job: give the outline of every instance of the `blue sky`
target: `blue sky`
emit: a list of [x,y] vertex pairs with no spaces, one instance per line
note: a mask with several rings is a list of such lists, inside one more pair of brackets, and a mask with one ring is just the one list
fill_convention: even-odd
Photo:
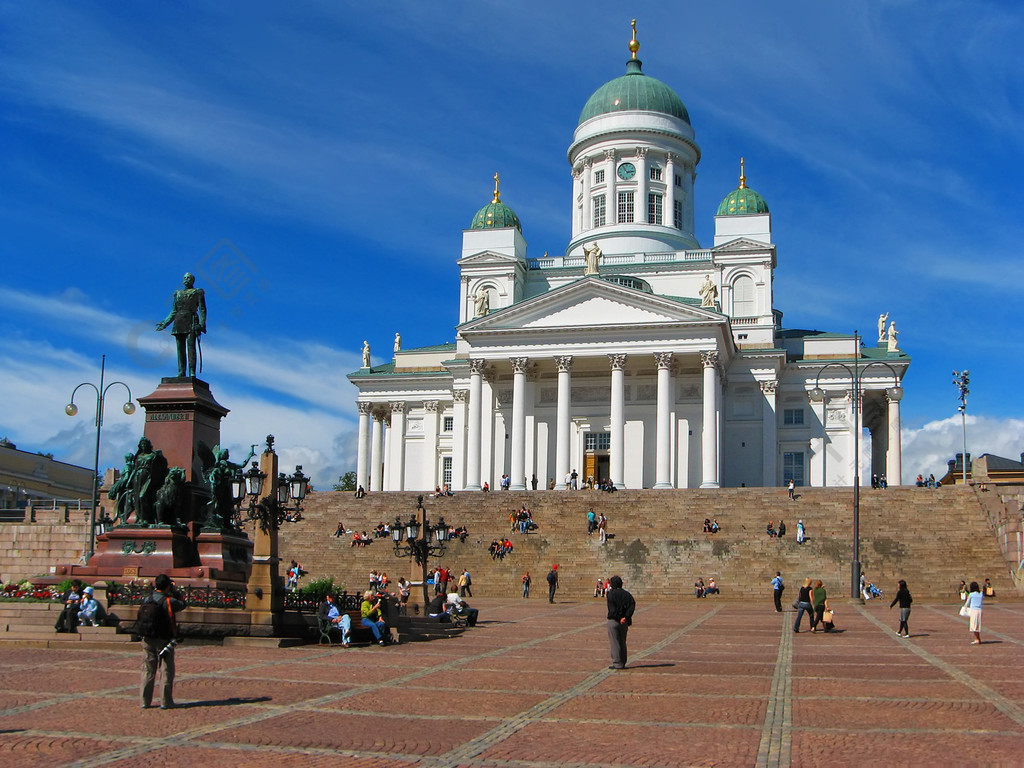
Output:
[[[26,450],[50,451],[63,461],[92,464],[92,401],[72,420],[62,410],[76,383],[98,380],[100,355],[107,354],[108,374],[145,396],[174,368],[170,336],[153,331],[186,269],[207,289],[210,319],[202,374],[231,413],[223,424],[223,441],[238,450],[274,432],[285,469],[300,462],[321,488],[355,465],[355,392],[344,375],[358,368],[361,340],[369,339],[375,363],[388,359],[396,330],[407,348],[454,340],[461,231],[490,196],[493,172],[501,173],[502,197],[520,216],[531,256],[563,251],[570,235],[571,176],[565,155],[583,103],[601,84],[624,73],[631,16],[637,16],[644,72],[671,85],[687,105],[702,153],[696,189],[697,238],[710,245],[716,204],[737,185],[739,157],[746,156],[748,181],[770,204],[778,255],[774,298],[787,327],[873,334],[878,313],[889,311],[912,357],[903,407],[905,481],[920,471],[939,473],[962,440],[952,369],[971,369],[968,450],[1015,457],[1024,449],[1023,353],[1019,326],[1024,269],[1019,195],[1024,101],[1016,53],[1024,16],[1016,4],[951,2],[640,4],[501,3],[480,1],[445,3],[217,3],[10,3],[0,6],[0,127],[5,173],[0,189],[3,271],[0,281],[0,432]],[[101,465],[113,465],[142,433],[141,414],[123,416],[120,390],[110,391]],[[230,280],[216,270],[227,253],[244,266]]]

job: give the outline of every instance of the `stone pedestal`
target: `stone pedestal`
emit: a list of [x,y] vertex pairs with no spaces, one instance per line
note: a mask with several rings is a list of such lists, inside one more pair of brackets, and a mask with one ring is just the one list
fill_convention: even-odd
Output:
[[96,542],[96,551],[87,565],[63,564],[56,566],[55,575],[63,578],[74,577],[89,582],[103,580],[126,582],[137,580],[152,580],[161,573],[166,573],[181,585],[243,588],[250,574],[253,545],[244,534],[216,533],[202,533],[193,538],[187,530],[181,529],[123,526],[99,535]]
[[[247,587],[246,605],[251,617],[251,634],[258,636],[273,636],[276,632],[283,612],[283,581],[279,573],[278,532],[275,526],[264,532],[258,523],[254,526],[252,568]],[[278,456],[268,449],[260,455],[260,469],[267,477],[263,495],[272,499],[276,498],[276,484],[278,473]]]
[[152,394],[137,399],[146,411],[144,433],[156,449],[162,451],[170,466],[180,466],[186,470],[186,480],[197,488],[203,486],[202,465],[195,449],[200,439],[211,448],[220,443],[220,420],[229,413],[229,409],[222,407],[214,398],[207,383],[199,379],[170,377],[162,379],[160,384]]

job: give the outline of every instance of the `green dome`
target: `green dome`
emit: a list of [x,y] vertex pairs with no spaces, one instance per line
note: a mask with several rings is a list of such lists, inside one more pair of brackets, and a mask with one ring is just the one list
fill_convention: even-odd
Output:
[[716,216],[734,215],[759,214],[769,213],[768,207],[763,197],[754,190],[741,185],[741,186],[727,195],[723,200],[718,208]]
[[473,218],[470,229],[482,229],[514,227],[521,232],[522,231],[520,221],[512,209],[500,200],[499,183],[499,176],[496,172],[494,176],[495,185],[491,202],[480,209]]
[[666,114],[684,120],[688,125],[690,121],[687,110],[679,96],[666,84],[642,73],[640,59],[632,59],[627,62],[627,73],[604,84],[589,98],[582,111],[579,120],[580,124],[598,115],[624,111],[648,111]]
[[519,219],[510,207],[500,201],[490,203],[479,210],[473,218],[470,229],[482,229],[514,227],[522,232]]

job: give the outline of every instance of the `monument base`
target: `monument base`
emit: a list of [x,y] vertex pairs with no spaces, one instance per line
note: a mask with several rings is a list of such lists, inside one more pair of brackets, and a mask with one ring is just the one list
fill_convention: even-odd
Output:
[[244,588],[251,569],[253,544],[244,534],[222,533],[201,533],[193,539],[186,528],[144,527],[128,525],[111,530],[97,537],[95,553],[87,565],[73,564],[57,564],[54,575],[59,578],[78,578],[90,582],[102,580],[120,582],[151,581],[164,572],[182,586],[226,588]]

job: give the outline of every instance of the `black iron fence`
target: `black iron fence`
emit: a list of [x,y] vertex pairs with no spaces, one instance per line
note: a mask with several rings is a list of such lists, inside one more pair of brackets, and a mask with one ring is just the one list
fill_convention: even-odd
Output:
[[[192,607],[227,609],[240,609],[245,607],[246,591],[242,589],[226,589],[210,587],[199,587],[185,586],[178,589],[182,599]],[[153,594],[153,588],[149,586],[109,583],[107,589],[108,601],[110,605],[139,605]]]
[[[305,594],[300,591],[285,592],[284,605],[285,610],[295,610],[308,613],[316,613],[323,600],[322,596]],[[335,603],[340,612],[359,610],[363,596],[358,593],[350,594],[346,591],[334,594]]]

